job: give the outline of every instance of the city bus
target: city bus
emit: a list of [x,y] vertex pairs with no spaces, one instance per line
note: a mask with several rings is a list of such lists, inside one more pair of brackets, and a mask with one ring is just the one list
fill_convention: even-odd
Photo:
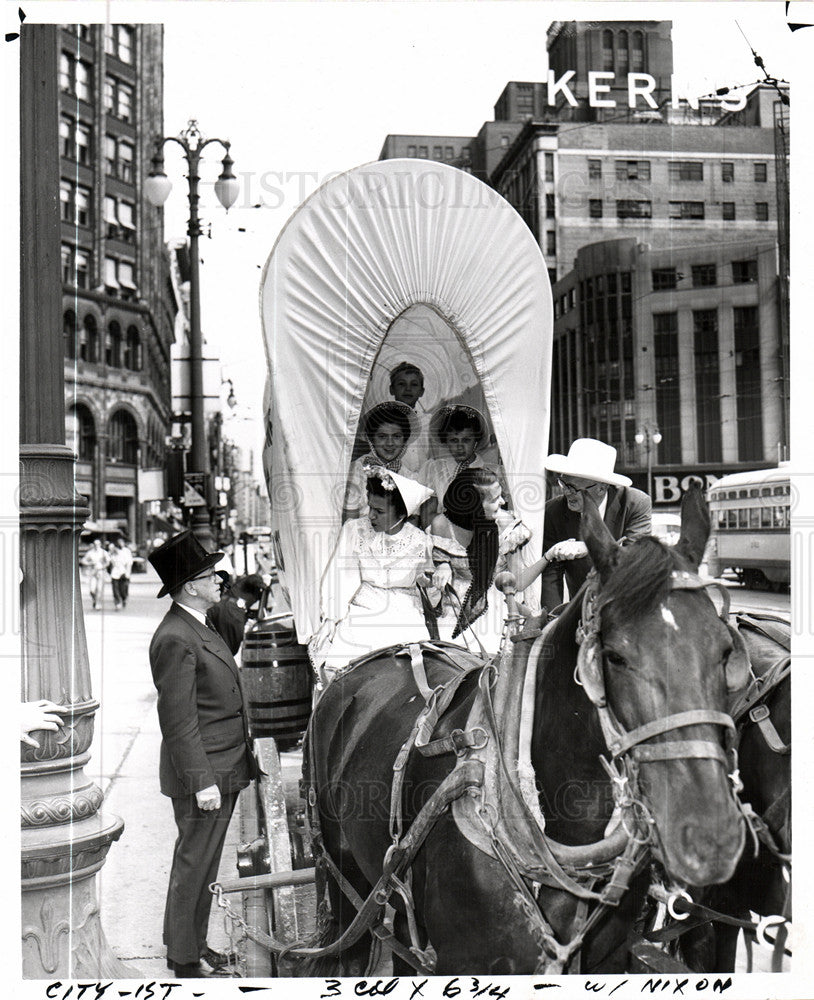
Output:
[[707,552],[707,567],[710,576],[718,577],[728,570],[734,571],[744,585],[753,589],[782,589],[790,583],[790,514],[791,500],[790,471],[787,462],[776,468],[739,473],[723,477],[709,488],[708,494],[711,522],[711,534]]

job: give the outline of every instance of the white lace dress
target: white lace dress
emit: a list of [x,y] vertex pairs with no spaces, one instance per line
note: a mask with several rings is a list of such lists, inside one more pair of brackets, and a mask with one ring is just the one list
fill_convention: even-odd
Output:
[[408,522],[394,535],[374,531],[367,516],[345,522],[322,580],[321,589],[322,619],[336,621],[336,629],[322,627],[308,646],[315,666],[324,666],[329,673],[339,669],[355,658],[379,648],[394,644],[415,642],[429,638],[416,581],[417,576],[425,570],[432,570],[432,543],[427,535]]

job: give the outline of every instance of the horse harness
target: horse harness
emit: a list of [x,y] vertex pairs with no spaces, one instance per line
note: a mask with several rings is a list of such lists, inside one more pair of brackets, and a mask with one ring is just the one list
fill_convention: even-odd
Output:
[[[602,605],[597,575],[588,582],[577,637],[580,647],[575,675],[598,712],[610,759],[600,758],[611,780],[615,805],[625,832],[614,857],[588,861],[583,865],[561,864],[545,832],[535,825],[537,854],[544,859],[544,866],[531,878],[513,846],[498,830],[499,817],[488,795],[485,753],[491,742],[509,791],[522,809],[529,812],[520,790],[507,772],[491,691],[498,669],[494,659],[484,665],[448,643],[411,644],[393,652],[409,657],[413,678],[425,704],[394,761],[390,803],[390,845],[383,858],[382,873],[366,899],[362,899],[327,852],[321,836],[315,788],[311,779],[304,782],[317,866],[318,899],[324,895],[326,874],[330,874],[358,912],[339,939],[320,949],[269,940],[273,951],[303,958],[337,955],[370,931],[417,971],[431,975],[435,966],[432,951],[421,949],[410,884],[410,868],[416,854],[440,815],[451,805],[478,799],[476,811],[486,833],[491,855],[500,861],[519,895],[520,906],[531,922],[532,932],[541,946],[537,972],[556,973],[578,962],[580,945],[607,907],[618,906],[634,875],[645,867],[651,846],[657,846],[654,820],[635,790],[638,762],[692,757],[716,759],[728,768],[735,757],[733,719],[725,713],[703,709],[674,714],[625,732],[607,703],[601,669],[600,617]],[[457,762],[404,832],[402,806],[406,766],[413,750],[427,756],[456,753]],[[453,730],[448,736],[432,739],[433,732],[463,681],[478,668],[481,707],[488,724]],[[569,892],[579,900],[576,932],[567,943],[560,943],[536,902],[535,887],[543,884]],[[729,751],[706,740],[681,740],[651,744],[652,737],[700,723],[722,726],[730,737]],[[384,907],[394,891],[403,899],[411,942],[407,948],[383,927]],[[744,644],[727,619],[729,600],[724,587],[690,573],[675,572],[670,589],[695,590],[719,586],[724,596],[724,609],[720,614],[740,654]],[[457,671],[449,681],[434,688],[428,683],[422,649],[438,651]],[[511,639],[528,638],[540,633],[517,635],[517,624],[510,621],[501,648]],[[738,780],[736,762],[729,773],[736,801]],[[353,663],[351,669],[369,660],[369,656]],[[588,903],[598,903],[589,914]]]

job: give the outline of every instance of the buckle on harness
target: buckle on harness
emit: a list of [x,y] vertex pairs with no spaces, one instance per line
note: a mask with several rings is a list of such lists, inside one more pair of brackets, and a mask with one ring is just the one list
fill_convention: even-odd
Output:
[[749,716],[752,722],[759,723],[766,720],[770,716],[770,712],[768,708],[765,704],[759,704],[750,709]]
[[477,750],[485,748],[489,741],[489,734],[483,727],[477,726],[467,732],[459,728],[454,730],[450,734],[450,739],[452,743],[453,749],[457,756],[461,756],[469,749]]

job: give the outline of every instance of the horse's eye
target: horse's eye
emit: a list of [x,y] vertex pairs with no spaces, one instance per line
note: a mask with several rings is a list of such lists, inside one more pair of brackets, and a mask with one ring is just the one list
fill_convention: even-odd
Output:
[[622,655],[615,651],[610,649],[604,649],[604,656],[608,664],[613,667],[624,667],[627,665],[627,661]]

